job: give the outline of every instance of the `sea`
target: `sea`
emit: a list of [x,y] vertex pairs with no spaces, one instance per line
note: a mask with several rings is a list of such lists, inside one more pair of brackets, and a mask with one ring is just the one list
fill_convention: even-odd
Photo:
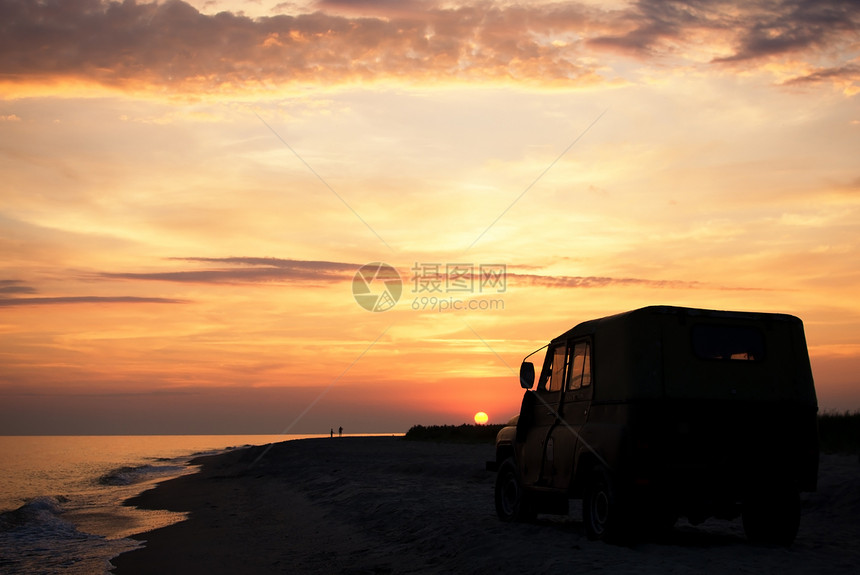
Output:
[[4,575],[94,575],[110,573],[111,559],[122,553],[139,547],[141,543],[128,537],[185,520],[185,514],[166,511],[142,510],[122,505],[125,500],[165,480],[197,471],[189,462],[197,456],[218,453],[235,448],[320,436],[316,435],[208,435],[204,436],[0,436],[0,572]]

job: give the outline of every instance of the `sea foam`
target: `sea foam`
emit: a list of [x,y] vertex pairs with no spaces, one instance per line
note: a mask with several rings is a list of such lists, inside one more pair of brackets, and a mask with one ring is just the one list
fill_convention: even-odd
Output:
[[78,575],[108,573],[110,566],[109,558],[137,547],[140,543],[127,539],[110,540],[106,538],[81,532],[70,522],[63,519],[65,498],[61,496],[45,496],[36,498],[15,510],[0,514],[0,571],[6,575],[43,574],[61,573],[65,575]]

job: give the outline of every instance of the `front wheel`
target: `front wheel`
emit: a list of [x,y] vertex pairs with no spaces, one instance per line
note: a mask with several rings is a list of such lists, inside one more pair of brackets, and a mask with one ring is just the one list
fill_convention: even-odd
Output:
[[534,519],[535,515],[529,502],[528,496],[519,480],[514,459],[512,457],[507,459],[500,465],[495,482],[495,506],[498,517],[503,521],[528,521]]

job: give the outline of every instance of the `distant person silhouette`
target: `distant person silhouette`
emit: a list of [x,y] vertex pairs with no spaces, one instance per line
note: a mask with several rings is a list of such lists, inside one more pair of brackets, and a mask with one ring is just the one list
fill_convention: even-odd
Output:
[[338,430],[339,436],[340,437],[342,437],[343,429],[342,425],[340,428],[339,426],[339,432]]
[[334,432],[332,427],[330,431],[330,435],[333,439],[333,434]]

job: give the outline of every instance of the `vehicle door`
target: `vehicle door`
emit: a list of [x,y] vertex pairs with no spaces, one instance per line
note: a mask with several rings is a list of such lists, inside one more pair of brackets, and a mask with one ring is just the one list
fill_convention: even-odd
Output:
[[[550,486],[566,490],[573,476],[576,453],[584,446],[580,435],[588,416],[592,395],[591,343],[588,339],[571,341],[568,353],[568,366],[566,372],[560,411],[563,420],[554,427],[548,440],[553,448],[552,461],[547,461],[552,467]],[[547,449],[547,458],[551,452]]]
[[552,442],[548,442],[550,434],[558,421],[557,416],[564,383],[565,370],[567,359],[567,345],[563,342],[549,348],[541,375],[536,389],[527,393],[533,394],[528,401],[528,414],[521,414],[521,418],[525,416],[529,422],[528,427],[525,431],[525,440],[522,447],[523,475],[524,483],[532,485],[548,485],[550,476],[545,464],[546,459],[553,456]]

